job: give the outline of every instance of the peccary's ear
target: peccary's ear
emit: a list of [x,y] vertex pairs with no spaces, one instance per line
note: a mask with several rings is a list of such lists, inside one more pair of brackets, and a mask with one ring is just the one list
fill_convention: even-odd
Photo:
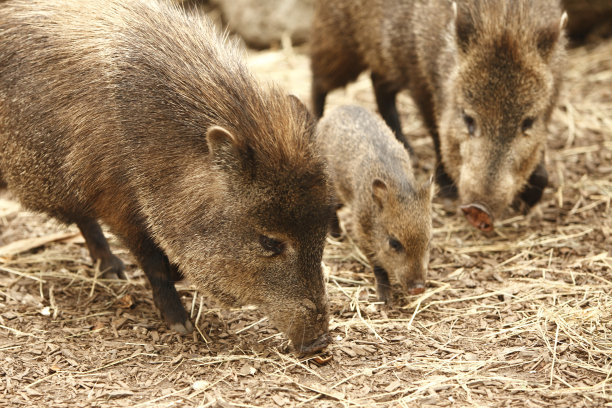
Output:
[[538,50],[543,58],[547,59],[551,54],[560,38],[565,27],[567,25],[568,17],[566,12],[564,12],[559,21],[541,29],[536,36],[537,46]]
[[379,207],[379,208],[383,208],[388,199],[388,186],[383,180],[376,178],[372,184],[372,195],[374,200]]
[[218,126],[212,126],[207,130],[206,138],[209,150],[209,154],[213,162],[222,165],[230,165],[238,160],[239,150],[236,139],[229,131],[222,127]]
[[418,196],[429,204],[430,204],[434,197],[437,193],[437,185],[433,181],[433,177],[429,177],[431,178],[423,184],[420,188],[418,192]]
[[288,97],[294,113],[295,118],[301,119],[301,122],[305,124],[307,128],[313,130],[308,134],[312,137],[314,137],[314,129],[316,122],[314,118],[308,109],[304,104],[296,95],[290,94]]
[[307,113],[308,111],[308,110],[301,100],[295,95],[293,94],[289,94],[288,97],[293,106],[297,108],[299,110],[305,110]]
[[476,25],[473,16],[466,7],[459,7],[456,2],[452,3],[454,18],[456,42],[459,48],[462,53],[467,53],[467,52],[472,41],[476,34]]

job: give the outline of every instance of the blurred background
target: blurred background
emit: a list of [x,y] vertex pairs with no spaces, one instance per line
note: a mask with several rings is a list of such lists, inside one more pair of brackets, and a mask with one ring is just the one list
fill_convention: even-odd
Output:
[[[284,40],[290,39],[295,46],[308,42],[310,24],[313,14],[314,0],[175,0],[187,9],[206,13],[217,22],[242,38],[249,47],[256,48],[279,47]],[[569,16],[568,32],[573,42],[578,43],[609,37],[612,33],[612,0],[562,0]]]

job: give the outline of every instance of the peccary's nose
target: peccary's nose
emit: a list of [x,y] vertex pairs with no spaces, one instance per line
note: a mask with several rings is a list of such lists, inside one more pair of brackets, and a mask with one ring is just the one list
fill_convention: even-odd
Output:
[[425,292],[425,286],[424,282],[420,281],[419,281],[412,284],[408,290],[409,295],[417,295],[421,294]]
[[483,204],[479,203],[471,203],[471,204],[460,206],[460,208],[470,223],[476,228],[482,231],[488,232],[493,230],[493,218],[490,212],[487,207]]
[[324,333],[317,338],[312,341],[313,342],[303,344],[298,351],[303,354],[313,354],[322,350],[329,344],[330,340],[328,333]]

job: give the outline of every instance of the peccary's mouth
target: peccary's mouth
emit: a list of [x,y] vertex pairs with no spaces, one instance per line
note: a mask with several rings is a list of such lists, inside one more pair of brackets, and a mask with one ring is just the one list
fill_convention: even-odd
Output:
[[304,355],[313,354],[318,352],[324,349],[329,344],[330,340],[328,333],[325,333],[320,336],[311,342],[307,344],[303,344],[301,347],[297,347],[300,354]]
[[493,218],[491,213],[485,205],[480,203],[473,203],[466,205],[460,206],[460,208],[470,223],[476,228],[482,231],[488,232],[494,230],[493,223]]

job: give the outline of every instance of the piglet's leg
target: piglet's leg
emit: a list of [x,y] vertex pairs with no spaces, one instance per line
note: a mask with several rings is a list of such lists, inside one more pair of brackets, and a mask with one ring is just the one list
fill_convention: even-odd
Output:
[[111,253],[108,243],[99,224],[93,219],[87,219],[76,222],[85,240],[94,263],[100,262],[99,270],[104,278],[115,278],[126,279],[124,271],[124,264],[119,258]]
[[375,266],[374,268],[374,272],[376,280],[377,293],[379,301],[381,301],[390,306],[392,300],[391,291],[391,283],[390,283],[387,271],[381,267]]

